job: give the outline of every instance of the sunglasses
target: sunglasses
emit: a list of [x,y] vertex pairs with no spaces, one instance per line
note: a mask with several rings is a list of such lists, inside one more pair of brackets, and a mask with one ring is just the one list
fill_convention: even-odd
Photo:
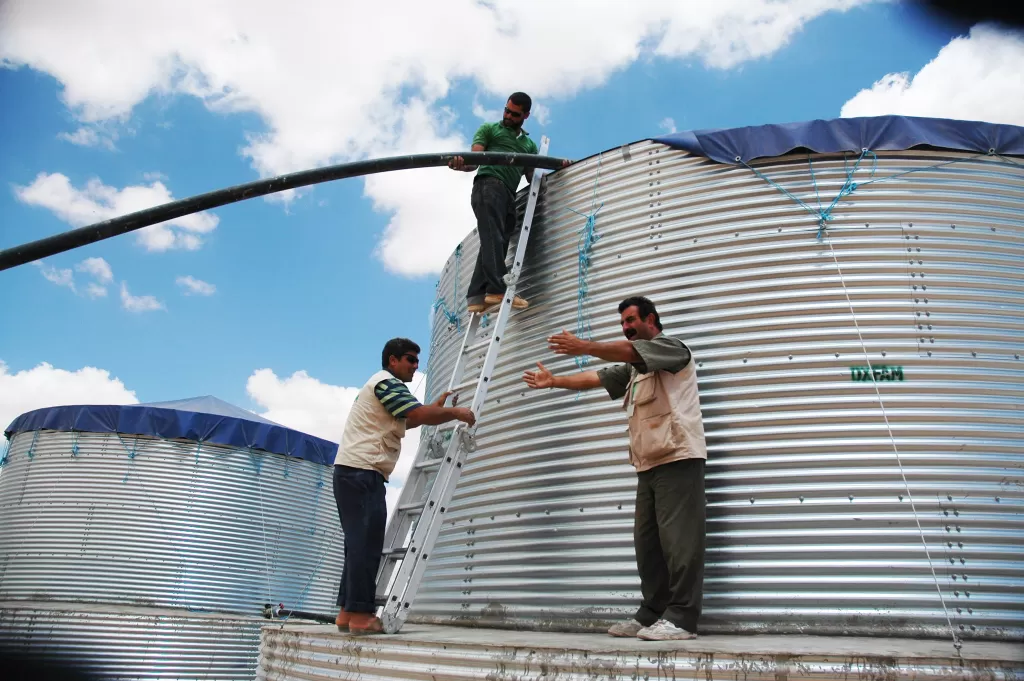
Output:
[[403,356],[409,363],[418,365],[420,359],[416,356],[411,354],[404,354]]
[[517,112],[510,109],[506,106],[504,109],[505,114],[509,115],[514,118],[522,118],[523,114],[522,112]]

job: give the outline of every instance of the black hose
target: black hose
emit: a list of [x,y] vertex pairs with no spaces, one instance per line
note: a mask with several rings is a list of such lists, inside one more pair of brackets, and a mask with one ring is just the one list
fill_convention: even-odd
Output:
[[555,157],[523,154],[479,152],[453,152],[449,153],[425,154],[373,159],[319,168],[252,182],[183,199],[65,232],[0,251],[0,271],[31,262],[108,238],[190,214],[244,200],[299,187],[352,177],[406,169],[446,166],[453,157],[462,156],[467,165],[502,165],[557,170],[563,166],[564,160]]

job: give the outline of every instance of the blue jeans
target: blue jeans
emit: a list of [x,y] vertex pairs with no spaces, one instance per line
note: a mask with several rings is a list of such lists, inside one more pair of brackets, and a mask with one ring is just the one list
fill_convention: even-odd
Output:
[[344,537],[344,566],[336,604],[347,612],[360,613],[373,613],[376,609],[375,602],[376,580],[382,554],[387,518],[384,478],[378,471],[354,468],[342,465],[334,465],[333,489]]

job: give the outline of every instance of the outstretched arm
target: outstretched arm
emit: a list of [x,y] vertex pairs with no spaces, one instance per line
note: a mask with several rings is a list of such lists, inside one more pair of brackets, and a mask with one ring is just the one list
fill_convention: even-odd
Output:
[[553,375],[541,362],[537,363],[538,370],[524,372],[523,379],[528,386],[535,389],[550,388],[559,388],[573,390],[581,390],[602,387],[597,371],[589,371],[571,375],[559,376]]
[[570,332],[564,330],[559,333],[553,335],[548,338],[549,347],[555,354],[576,356],[589,355],[611,362],[618,362],[631,364],[641,362],[642,358],[634,347],[632,342],[627,340],[604,342],[587,341],[579,338]]

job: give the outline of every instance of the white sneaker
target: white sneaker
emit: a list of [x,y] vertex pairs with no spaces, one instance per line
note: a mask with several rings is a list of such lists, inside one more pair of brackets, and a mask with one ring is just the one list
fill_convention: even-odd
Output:
[[629,638],[633,638],[637,636],[639,631],[645,628],[641,623],[634,619],[631,619],[626,621],[618,623],[609,628],[607,633],[611,636]]
[[666,620],[660,619],[654,625],[640,629],[636,634],[639,639],[651,641],[678,640],[689,640],[697,638],[697,634],[688,631],[678,627]]

